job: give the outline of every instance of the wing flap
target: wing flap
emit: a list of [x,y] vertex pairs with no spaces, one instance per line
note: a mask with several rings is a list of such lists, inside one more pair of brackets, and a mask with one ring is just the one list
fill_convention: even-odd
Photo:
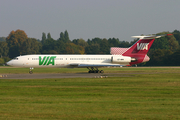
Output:
[[125,65],[113,64],[100,64],[102,63],[96,64],[82,63],[70,63],[72,64],[68,64],[72,67],[77,67],[81,68],[90,67],[121,67]]

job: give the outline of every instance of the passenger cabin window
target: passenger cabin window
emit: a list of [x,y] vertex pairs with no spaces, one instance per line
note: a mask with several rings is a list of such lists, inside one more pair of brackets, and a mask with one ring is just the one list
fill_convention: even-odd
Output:
[[32,60],[39,60],[39,58],[32,58]]
[[63,58],[55,58],[55,60],[63,60]]

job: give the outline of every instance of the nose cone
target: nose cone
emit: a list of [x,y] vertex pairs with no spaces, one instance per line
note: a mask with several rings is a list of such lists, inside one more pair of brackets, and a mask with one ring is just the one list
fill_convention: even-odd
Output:
[[13,65],[12,59],[11,61],[6,62],[6,65]]

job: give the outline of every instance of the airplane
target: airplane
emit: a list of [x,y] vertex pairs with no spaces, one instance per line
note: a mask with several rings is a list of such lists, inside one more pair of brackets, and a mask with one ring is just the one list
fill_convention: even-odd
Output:
[[167,35],[163,35],[143,36],[132,36],[133,38],[137,38],[139,39],[135,44],[128,48],[111,47],[110,50],[110,55],[61,55],[55,54],[57,55],[44,54],[26,55],[18,56],[6,63],[7,65],[19,67],[29,67],[29,73],[32,74],[33,72],[34,67],[48,67],[69,68],[86,68],[89,70],[88,73],[104,73],[103,69],[102,71],[97,68],[104,67],[114,67],[131,66],[135,64],[136,64],[149,61],[151,59],[146,55],[149,50],[155,39],[158,38],[165,36],[171,35],[173,34],[165,34]]

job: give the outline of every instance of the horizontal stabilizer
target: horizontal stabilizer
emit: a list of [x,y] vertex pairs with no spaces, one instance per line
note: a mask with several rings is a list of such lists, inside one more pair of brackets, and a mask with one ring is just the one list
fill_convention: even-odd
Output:
[[147,39],[153,39],[162,37],[171,35],[173,34],[167,34],[163,35],[159,35],[147,36],[132,36],[132,38]]

